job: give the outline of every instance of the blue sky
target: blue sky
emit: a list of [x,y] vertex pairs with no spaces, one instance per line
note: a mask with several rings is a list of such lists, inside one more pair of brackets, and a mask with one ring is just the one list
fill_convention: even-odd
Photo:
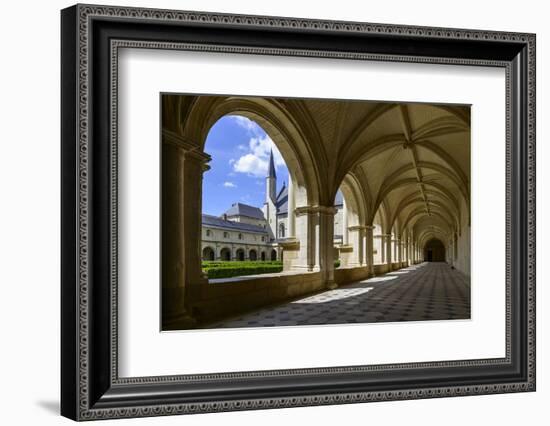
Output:
[[202,203],[203,213],[219,216],[228,209],[235,201],[262,208],[265,198],[265,178],[267,174],[270,149],[273,149],[277,178],[277,192],[282,187],[283,181],[288,183],[288,171],[280,152],[270,138],[260,126],[253,121],[241,116],[224,116],[211,128],[206,141],[205,150],[212,158],[209,164],[211,168],[203,175],[203,199]]

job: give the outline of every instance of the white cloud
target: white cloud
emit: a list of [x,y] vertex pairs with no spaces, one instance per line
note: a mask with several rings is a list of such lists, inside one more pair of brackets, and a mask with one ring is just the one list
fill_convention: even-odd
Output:
[[287,167],[277,147],[270,138],[257,123],[243,116],[231,116],[235,123],[246,130],[250,137],[248,146],[240,145],[237,148],[241,151],[246,152],[238,160],[231,159],[229,163],[235,172],[244,173],[256,177],[265,177],[268,171],[270,151],[273,151],[274,161],[276,168]]
[[235,183],[229,181],[225,181],[223,184],[224,187],[229,188],[234,188],[238,186],[234,184]]
[[268,164],[267,160],[262,159],[257,156],[253,154],[249,153],[239,158],[233,165],[233,169],[235,172],[244,173],[257,177],[265,177],[267,173],[268,168]]
[[251,133],[255,134],[261,134],[262,132],[261,127],[259,126],[253,121],[243,116],[233,115],[235,116],[230,116],[235,122],[236,124],[245,129]]

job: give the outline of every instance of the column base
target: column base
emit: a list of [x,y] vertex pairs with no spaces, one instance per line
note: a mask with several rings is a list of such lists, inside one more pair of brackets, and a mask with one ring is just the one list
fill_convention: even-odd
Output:
[[175,317],[171,317],[167,318],[163,317],[162,322],[162,331],[167,331],[187,329],[194,328],[197,324],[197,320],[187,313],[182,314]]
[[325,284],[325,287],[330,290],[338,288],[338,284],[337,283],[333,281],[330,281]]

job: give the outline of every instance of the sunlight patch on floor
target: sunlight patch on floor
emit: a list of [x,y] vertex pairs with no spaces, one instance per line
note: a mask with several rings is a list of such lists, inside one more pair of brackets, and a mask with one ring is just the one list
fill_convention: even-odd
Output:
[[293,304],[310,304],[325,303],[349,298],[358,296],[366,293],[373,289],[373,287],[368,287],[366,288],[338,289],[331,290],[326,292],[303,299],[298,300],[290,303]]
[[399,278],[396,276],[390,276],[386,275],[384,276],[374,277],[369,279],[363,282],[369,283],[378,282],[388,281],[393,280]]

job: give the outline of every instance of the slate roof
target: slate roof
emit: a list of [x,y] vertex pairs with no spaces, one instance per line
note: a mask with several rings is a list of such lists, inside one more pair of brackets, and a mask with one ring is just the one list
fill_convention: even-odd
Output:
[[210,215],[202,214],[202,224],[208,226],[225,229],[232,230],[239,230],[248,232],[252,232],[264,234],[267,234],[267,230],[260,226],[249,224],[226,220],[222,218],[215,216]]
[[286,214],[288,211],[288,189],[285,184],[279,192],[280,193],[276,196],[275,205],[277,210],[277,214]]
[[244,216],[256,219],[265,219],[262,210],[256,207],[241,203],[234,203],[225,213],[228,217],[235,216]]
[[[275,202],[277,210],[277,214],[282,215],[288,213],[288,188],[285,186],[283,186],[276,198]],[[343,205],[343,195],[341,191],[338,191],[336,195],[334,205],[338,207]]]

